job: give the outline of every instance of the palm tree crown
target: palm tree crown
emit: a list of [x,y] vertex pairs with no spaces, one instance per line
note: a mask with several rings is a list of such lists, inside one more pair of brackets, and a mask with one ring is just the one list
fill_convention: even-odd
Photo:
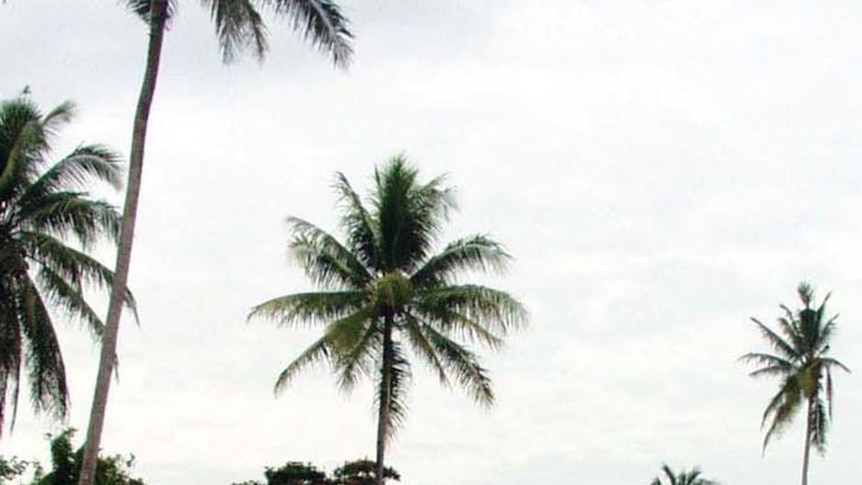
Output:
[[[52,135],[72,117],[74,109],[71,103],[62,104],[43,116],[34,103],[25,97],[0,102],[0,416],[1,432],[7,404],[11,404],[13,426],[18,399],[22,368],[26,371],[30,384],[30,394],[36,411],[47,411],[57,416],[65,416],[68,405],[68,391],[63,361],[49,308],[53,307],[86,323],[95,336],[101,334],[103,322],[84,298],[84,288],[89,285],[109,289],[113,279],[112,272],[86,252],[104,238],[115,239],[119,228],[119,216],[114,207],[103,201],[91,199],[85,190],[92,182],[103,182],[119,188],[121,173],[116,154],[99,145],[81,145],[52,165],[47,159]],[[131,295],[127,293],[126,302],[132,304]]]
[[310,323],[323,325],[323,335],[282,371],[275,389],[282,390],[297,373],[314,363],[328,362],[337,373],[340,388],[349,391],[362,376],[374,376],[378,390],[378,470],[382,465],[384,443],[404,417],[406,409],[405,392],[413,371],[406,349],[430,366],[445,386],[453,379],[479,403],[489,405],[495,401],[489,376],[476,355],[461,339],[499,348],[506,333],[524,323],[527,315],[521,304],[507,293],[483,286],[458,283],[458,276],[467,271],[503,270],[510,257],[499,244],[486,235],[474,235],[451,242],[436,254],[432,251],[450,211],[456,207],[452,189],[443,186],[443,177],[420,184],[417,171],[402,157],[395,157],[374,174],[374,190],[365,204],[341,173],[337,175],[335,186],[342,211],[341,226],[347,236],[344,243],[309,222],[296,218],[288,219],[293,236],[289,248],[309,277],[324,291],[292,294],[270,300],[254,308],[249,316],[273,318],[288,326]]
[[654,478],[650,485],[718,485],[718,482],[706,479],[701,477],[701,470],[696,467],[688,471],[683,471],[679,473],[674,472],[667,464],[662,466],[662,471],[664,475]]
[[833,391],[832,368],[836,367],[849,372],[848,368],[836,359],[827,356],[836,326],[837,315],[827,318],[825,308],[829,298],[828,294],[818,307],[814,308],[814,291],[808,283],[801,283],[797,291],[804,308],[792,312],[786,305],[781,305],[784,315],[778,318],[778,331],[774,331],[755,318],[751,318],[775,353],[746,353],[740,360],[757,364],[758,368],[749,374],[753,377],[777,377],[782,380],[778,391],[772,398],[764,411],[762,423],[768,428],[764,438],[763,447],[767,446],[771,438],[785,429],[802,406],[808,404],[809,422],[807,444],[814,445],[820,452],[824,451],[827,426],[831,416]]

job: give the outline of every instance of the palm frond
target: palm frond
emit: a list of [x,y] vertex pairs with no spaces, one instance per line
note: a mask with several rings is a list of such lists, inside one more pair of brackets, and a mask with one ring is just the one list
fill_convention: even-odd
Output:
[[818,341],[813,350],[814,354],[820,355],[828,351],[832,338],[836,330],[838,314],[837,314],[824,323],[821,329],[820,329]]
[[290,217],[288,221],[293,237],[290,246],[291,253],[304,270],[307,276],[319,286],[326,289],[343,289],[347,288],[357,290],[365,288],[371,280],[372,276],[360,260],[334,237],[311,223],[298,218]]
[[[393,439],[405,420],[407,411],[406,395],[412,376],[411,366],[399,342],[392,342],[391,362],[389,366],[389,401],[386,426],[386,433],[384,438],[388,443]],[[382,362],[377,365],[379,370],[377,378],[378,382],[378,391],[375,395],[375,407],[379,408],[384,391],[385,381],[383,373],[384,366]]]
[[771,421],[764,438],[763,445],[764,451],[772,437],[781,434],[791,423],[795,415],[798,411],[803,401],[802,396],[802,392],[798,380],[795,376],[791,376],[785,379],[783,386],[772,399],[764,412],[763,416],[762,425],[766,425],[767,421]]
[[258,59],[262,59],[268,49],[265,26],[259,13],[252,2],[248,0],[208,0],[211,18],[215,26],[217,35],[222,52],[223,61],[227,63],[233,62],[244,51],[251,49]]
[[795,361],[799,359],[799,354],[795,347],[773,331],[768,327],[757,319],[752,317],[751,319],[759,328],[763,336],[774,349],[787,359],[791,361]]
[[826,436],[828,429],[828,420],[826,407],[822,399],[816,399],[810,409],[811,417],[810,423],[811,427],[810,434],[811,443],[820,454],[824,453],[826,446]]
[[822,357],[818,359],[824,366],[828,368],[835,367],[839,368],[846,372],[850,373],[851,372],[849,368],[839,361],[833,358],[827,357]]
[[275,394],[282,392],[290,383],[295,376],[306,368],[313,365],[319,364],[329,358],[330,354],[330,343],[325,335],[316,341],[304,351],[281,372],[278,377],[274,389]]
[[367,373],[373,359],[371,349],[375,333],[372,325],[373,313],[370,308],[362,308],[353,313],[328,324],[327,329],[323,336],[314,343],[287,367],[279,376],[276,386],[277,391],[285,387],[295,375],[309,365],[318,363],[325,358],[329,360],[334,369],[339,372],[340,384],[343,390],[351,389],[359,374]]
[[107,202],[87,199],[83,193],[67,192],[53,192],[42,196],[39,200],[19,208],[19,215],[22,219],[21,225],[28,230],[49,233],[55,235],[64,235],[69,234],[75,237],[85,249],[89,249],[94,244],[106,237],[115,241],[119,234],[120,216],[116,208]]
[[427,362],[432,368],[437,375],[440,383],[446,387],[450,385],[444,364],[436,353],[436,349],[425,334],[423,330],[426,325],[419,321],[413,316],[408,314],[403,317],[403,328],[413,351]]
[[388,272],[397,269],[411,274],[427,257],[438,236],[443,222],[447,221],[449,211],[455,207],[451,189],[442,187],[443,178],[439,177],[423,185],[417,182],[418,170],[409,164],[404,156],[392,157],[382,168],[375,170],[376,189],[372,197],[374,205],[373,217],[379,222],[381,261],[381,271]]
[[742,362],[749,363],[753,362],[757,364],[761,367],[750,373],[750,377],[771,376],[784,376],[792,373],[796,370],[796,366],[791,362],[783,358],[774,355],[761,353],[748,353],[738,358]]
[[81,320],[87,325],[93,337],[101,337],[104,329],[104,323],[99,316],[84,299],[80,287],[74,287],[57,273],[43,265],[38,271],[37,280],[47,301],[56,307],[63,309],[67,315]]
[[331,0],[264,0],[263,3],[274,6],[277,15],[283,15],[290,19],[293,28],[322,53],[329,55],[332,61],[337,67],[346,68],[350,63],[353,50],[350,43],[353,36],[348,27],[348,21],[337,4]]
[[30,395],[34,410],[38,412],[44,411],[58,418],[65,416],[68,409],[68,388],[65,375],[65,369],[58,341],[50,315],[37,289],[29,279],[19,279],[21,285],[18,304],[26,349],[25,367],[30,380]]
[[377,233],[379,229],[370,214],[364,206],[361,199],[353,189],[346,177],[340,171],[336,176],[336,180],[333,186],[338,196],[339,205],[342,212],[341,227],[346,231],[348,247],[355,256],[366,268],[379,269],[380,250]]
[[[128,0],[124,0],[125,5],[129,11],[137,16],[146,23],[149,24],[154,0]],[[155,0],[156,1],[163,1],[165,4],[165,14],[167,19],[170,19],[174,17],[176,10],[176,0]]]
[[20,315],[16,308],[16,301],[9,298],[12,293],[7,286],[14,283],[3,278],[0,283],[3,287],[2,298],[0,302],[0,436],[6,420],[6,409],[12,409],[11,426],[13,429],[17,412],[20,385],[20,372],[22,364],[23,345],[19,322]]
[[[422,318],[431,322],[438,323],[442,331],[450,331],[454,329],[467,332],[471,337],[482,338],[468,323],[479,322],[490,331],[502,336],[525,325],[527,318],[527,312],[521,303],[507,293],[478,285],[454,285],[418,293],[415,308]],[[459,318],[450,318],[452,315]]]
[[323,324],[327,324],[344,317],[362,308],[368,296],[363,292],[357,291],[343,291],[341,292],[316,292],[292,294],[272,299],[254,307],[249,314],[247,319],[263,318],[275,320],[281,325],[288,326],[295,326],[301,324],[312,326]]
[[[36,198],[48,193],[60,190],[86,190],[94,183],[105,183],[116,189],[120,189],[123,183],[121,163],[121,158],[118,153],[106,147],[99,145],[83,145],[77,147],[70,153],[57,162],[41,175],[28,190]],[[26,203],[27,197],[22,198],[22,204]]]
[[440,253],[431,258],[411,276],[411,281],[416,288],[432,288],[455,283],[455,278],[463,271],[500,272],[504,271],[508,262],[512,258],[505,251],[500,244],[485,235],[476,235],[457,240],[451,243]]
[[[115,274],[106,266],[94,258],[81,251],[71,248],[53,236],[42,233],[27,231],[22,231],[19,236],[22,243],[35,262],[42,268],[53,273],[75,291],[81,293],[84,287],[92,286],[98,289],[112,289]],[[127,288],[124,297],[126,308],[132,311],[135,320],[139,321],[136,302],[132,292]],[[85,315],[80,315],[86,321],[90,319]]]
[[342,333],[333,339],[341,340],[340,349],[337,358],[336,367],[338,371],[338,386],[342,391],[350,392],[362,376],[367,376],[372,374],[376,362],[375,357],[381,345],[378,331],[374,321],[364,314],[363,317],[368,325],[358,332],[354,331],[349,333],[356,335],[351,341],[346,341],[346,335]]
[[39,167],[43,162],[44,153],[48,147],[42,117],[34,103],[25,97],[0,103],[0,165],[0,201],[9,202],[17,198],[21,191],[32,182]]
[[493,405],[495,399],[491,384],[490,377],[487,370],[479,364],[478,358],[475,354],[429,326],[426,326],[424,330],[435,351],[450,373],[454,375],[459,385],[465,389],[477,403],[487,406]]

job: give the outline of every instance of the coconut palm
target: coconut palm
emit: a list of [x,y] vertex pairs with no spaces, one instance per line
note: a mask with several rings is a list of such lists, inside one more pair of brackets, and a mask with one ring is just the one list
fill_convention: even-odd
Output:
[[[103,240],[115,240],[119,230],[119,215],[115,208],[104,201],[92,199],[85,190],[93,183],[106,183],[116,188],[122,184],[117,154],[99,145],[81,145],[52,165],[49,159],[52,136],[73,117],[74,106],[67,101],[44,115],[29,98],[24,96],[0,102],[0,432],[9,406],[12,412],[10,423],[14,425],[23,370],[29,383],[29,391],[35,411],[46,411],[56,417],[65,417],[68,407],[68,390],[62,355],[55,330],[52,308],[82,322],[97,336],[103,332],[103,322],[84,297],[85,287],[108,289],[113,281],[113,273],[87,252]],[[132,303],[130,293],[123,292],[125,303]]]
[[[130,164],[116,265],[116,281],[112,289],[86,442],[80,485],[92,485],[115,357],[117,337],[122,310],[122,294],[127,282],[133,244],[149,114],[153,100],[159,71],[162,46],[167,22],[176,13],[177,0],[125,0],[125,4],[149,25],[149,36],[145,69],[135,114],[130,153]],[[262,60],[268,49],[266,34],[260,11],[265,9],[284,19],[309,42],[331,58],[335,65],[346,68],[351,56],[350,37],[347,22],[334,0],[203,0],[211,15],[224,61],[229,62],[244,52],[249,50]]]
[[674,472],[668,465],[664,464],[662,468],[663,475],[654,478],[650,485],[718,485],[718,482],[702,478],[700,469],[696,467],[688,471],[683,471],[679,473]]
[[819,306],[815,306],[813,288],[803,281],[798,287],[798,294],[804,307],[792,312],[787,306],[781,305],[784,315],[778,318],[778,330],[774,331],[755,318],[751,318],[775,353],[749,353],[742,356],[741,361],[754,363],[759,367],[749,374],[753,377],[775,377],[781,380],[778,391],[771,399],[763,414],[762,426],[768,426],[763,443],[764,450],[772,438],[788,427],[800,409],[806,408],[806,430],[801,483],[807,485],[810,449],[813,445],[821,453],[825,452],[827,427],[832,418],[832,404],[833,392],[832,369],[837,368],[849,372],[848,368],[839,361],[827,356],[836,326],[837,315],[827,318],[825,306],[829,299],[828,293]]
[[291,251],[312,281],[323,291],[297,293],[272,299],[255,307],[249,317],[269,317],[288,327],[314,323],[323,327],[323,334],[280,373],[275,390],[282,391],[299,372],[318,362],[328,362],[336,373],[340,388],[350,390],[364,375],[375,379],[378,420],[376,460],[377,483],[383,483],[385,445],[406,416],[406,389],[413,374],[409,353],[428,364],[444,386],[453,381],[466,389],[473,399],[486,406],[495,401],[489,375],[468,343],[484,344],[494,349],[502,345],[505,334],[525,322],[526,315],[522,305],[507,293],[483,286],[459,283],[457,278],[466,271],[502,270],[510,257],[497,242],[485,235],[474,235],[451,242],[435,255],[434,246],[451,209],[455,208],[452,189],[444,187],[442,177],[420,184],[417,171],[402,157],[394,157],[374,173],[374,190],[364,203],[342,174],[337,174],[335,186],[342,211],[341,226],[347,238],[343,242],[304,219],[290,218]]

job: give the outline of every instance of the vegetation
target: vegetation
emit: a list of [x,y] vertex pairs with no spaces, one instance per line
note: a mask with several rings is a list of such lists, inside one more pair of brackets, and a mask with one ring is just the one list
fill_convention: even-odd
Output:
[[[278,468],[267,467],[264,473],[267,482],[248,481],[231,485],[373,485],[376,480],[376,465],[374,461],[362,459],[345,463],[334,470],[331,478],[311,464],[299,462],[289,462]],[[393,469],[387,466],[384,471],[385,477],[398,481],[401,476]]]
[[[123,293],[127,282],[130,263],[143,165],[148,119],[155,91],[165,30],[169,19],[174,15],[177,2],[170,0],[125,0],[124,4],[149,25],[150,31],[144,75],[134,120],[130,157],[130,166],[116,266],[116,282],[113,286],[108,310],[106,331],[103,343],[87,435],[84,471],[81,476],[81,485],[92,485],[95,462],[99,447],[116,351],[116,345],[122,308]],[[203,0],[203,4],[210,10],[224,61],[230,61],[248,49],[262,59],[268,48],[264,23],[259,12],[266,8],[285,20],[322,52],[328,54],[337,66],[347,66],[352,52],[349,42],[351,37],[346,20],[333,0]]]
[[33,463],[19,459],[16,457],[7,458],[0,455],[0,485],[10,483],[14,480],[19,478],[26,473]]
[[696,467],[688,471],[684,470],[678,473],[673,471],[667,464],[662,466],[662,474],[654,478],[650,485],[718,485],[718,482],[702,478],[700,469]]
[[827,429],[832,417],[832,404],[833,392],[832,369],[837,368],[849,372],[848,368],[838,361],[828,356],[831,340],[835,332],[837,315],[830,318],[826,316],[826,304],[829,299],[828,293],[819,306],[814,305],[814,291],[808,283],[801,283],[798,288],[798,295],[804,307],[793,312],[786,305],[781,305],[784,314],[777,321],[778,330],[774,331],[757,319],[750,319],[756,324],[764,338],[775,353],[749,353],[742,356],[741,360],[754,363],[759,367],[749,374],[753,377],[772,377],[780,379],[779,390],[771,399],[763,414],[762,425],[768,426],[763,443],[764,451],[772,437],[784,430],[790,424],[797,413],[804,408],[806,412],[806,429],[802,473],[802,484],[807,485],[810,449],[813,445],[821,454],[825,451]]
[[[66,429],[50,441],[51,461],[51,470],[46,473],[41,464],[36,461],[24,461],[15,457],[7,458],[0,456],[0,485],[8,483],[35,485],[75,485],[78,480],[83,449],[73,450],[72,440],[75,431],[71,429]],[[143,480],[131,476],[135,460],[133,454],[127,457],[120,455],[114,455],[99,458],[95,482],[99,485],[146,485]]]
[[442,384],[449,385],[453,377],[479,404],[490,405],[494,400],[490,378],[474,352],[465,344],[454,340],[461,336],[496,349],[502,345],[504,335],[524,322],[527,314],[519,302],[506,293],[483,286],[457,283],[458,276],[467,271],[503,270],[510,257],[496,241],[484,235],[472,235],[450,243],[436,255],[432,251],[451,209],[455,208],[452,189],[444,186],[442,177],[420,184],[417,171],[402,157],[395,157],[374,174],[375,190],[365,205],[344,176],[338,173],[335,185],[342,211],[341,225],[347,236],[344,243],[309,222],[294,217],[289,220],[293,236],[289,248],[307,274],[324,291],[293,294],[276,298],[256,306],[249,316],[274,318],[287,327],[311,323],[323,326],[324,334],[282,371],[275,388],[282,391],[294,376],[310,365],[326,360],[338,374],[338,385],[349,391],[361,377],[373,374],[377,388],[378,418],[377,451],[378,483],[382,483],[386,442],[406,415],[406,390],[413,372],[406,348],[432,367]]
[[[46,474],[38,470],[36,477],[31,485],[74,485],[78,483],[84,449],[80,448],[75,452],[72,443],[72,438],[76,432],[72,429],[67,429],[51,440],[51,455],[52,469]],[[142,479],[131,476],[135,460],[134,456],[113,455],[108,457],[99,457],[95,478],[95,483],[99,485],[146,485]]]
[[[86,190],[96,183],[120,188],[121,170],[116,153],[100,145],[81,145],[54,163],[48,159],[53,136],[74,117],[74,105],[67,101],[43,115],[33,101],[23,95],[17,98],[0,102],[0,418],[0,432],[8,409],[11,405],[11,428],[15,420],[23,371],[29,381],[29,394],[36,412],[44,411],[58,418],[65,416],[68,408],[68,389],[63,358],[56,334],[52,309],[85,323],[95,337],[101,335],[104,323],[83,296],[86,288],[108,289],[113,281],[113,272],[87,253],[102,241],[115,241],[119,228],[119,215],[114,207],[103,201],[91,198]],[[133,301],[129,291],[123,291],[123,301],[133,307]]]

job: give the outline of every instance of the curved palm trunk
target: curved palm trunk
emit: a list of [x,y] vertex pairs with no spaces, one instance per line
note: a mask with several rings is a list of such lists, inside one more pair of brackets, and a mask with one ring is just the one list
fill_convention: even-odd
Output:
[[808,399],[806,426],[807,425],[805,436],[805,442],[801,485],[808,485],[808,473],[811,442],[811,437],[813,421],[813,414],[812,414],[815,402],[814,398],[814,394]]
[[384,477],[385,463],[384,458],[385,454],[386,438],[388,431],[389,416],[391,396],[391,383],[393,359],[393,354],[392,331],[393,324],[391,316],[385,316],[383,342],[382,367],[381,371],[382,379],[380,393],[377,440],[376,461],[376,481],[377,485],[385,485],[385,475]]
[[146,136],[149,114],[155,91],[167,15],[167,0],[153,0],[150,7],[150,31],[145,71],[134,120],[127,187],[114,277],[105,330],[102,340],[101,355],[82,464],[79,485],[93,485],[112,372],[116,361],[116,349],[119,325],[127,284],[141,181]]

